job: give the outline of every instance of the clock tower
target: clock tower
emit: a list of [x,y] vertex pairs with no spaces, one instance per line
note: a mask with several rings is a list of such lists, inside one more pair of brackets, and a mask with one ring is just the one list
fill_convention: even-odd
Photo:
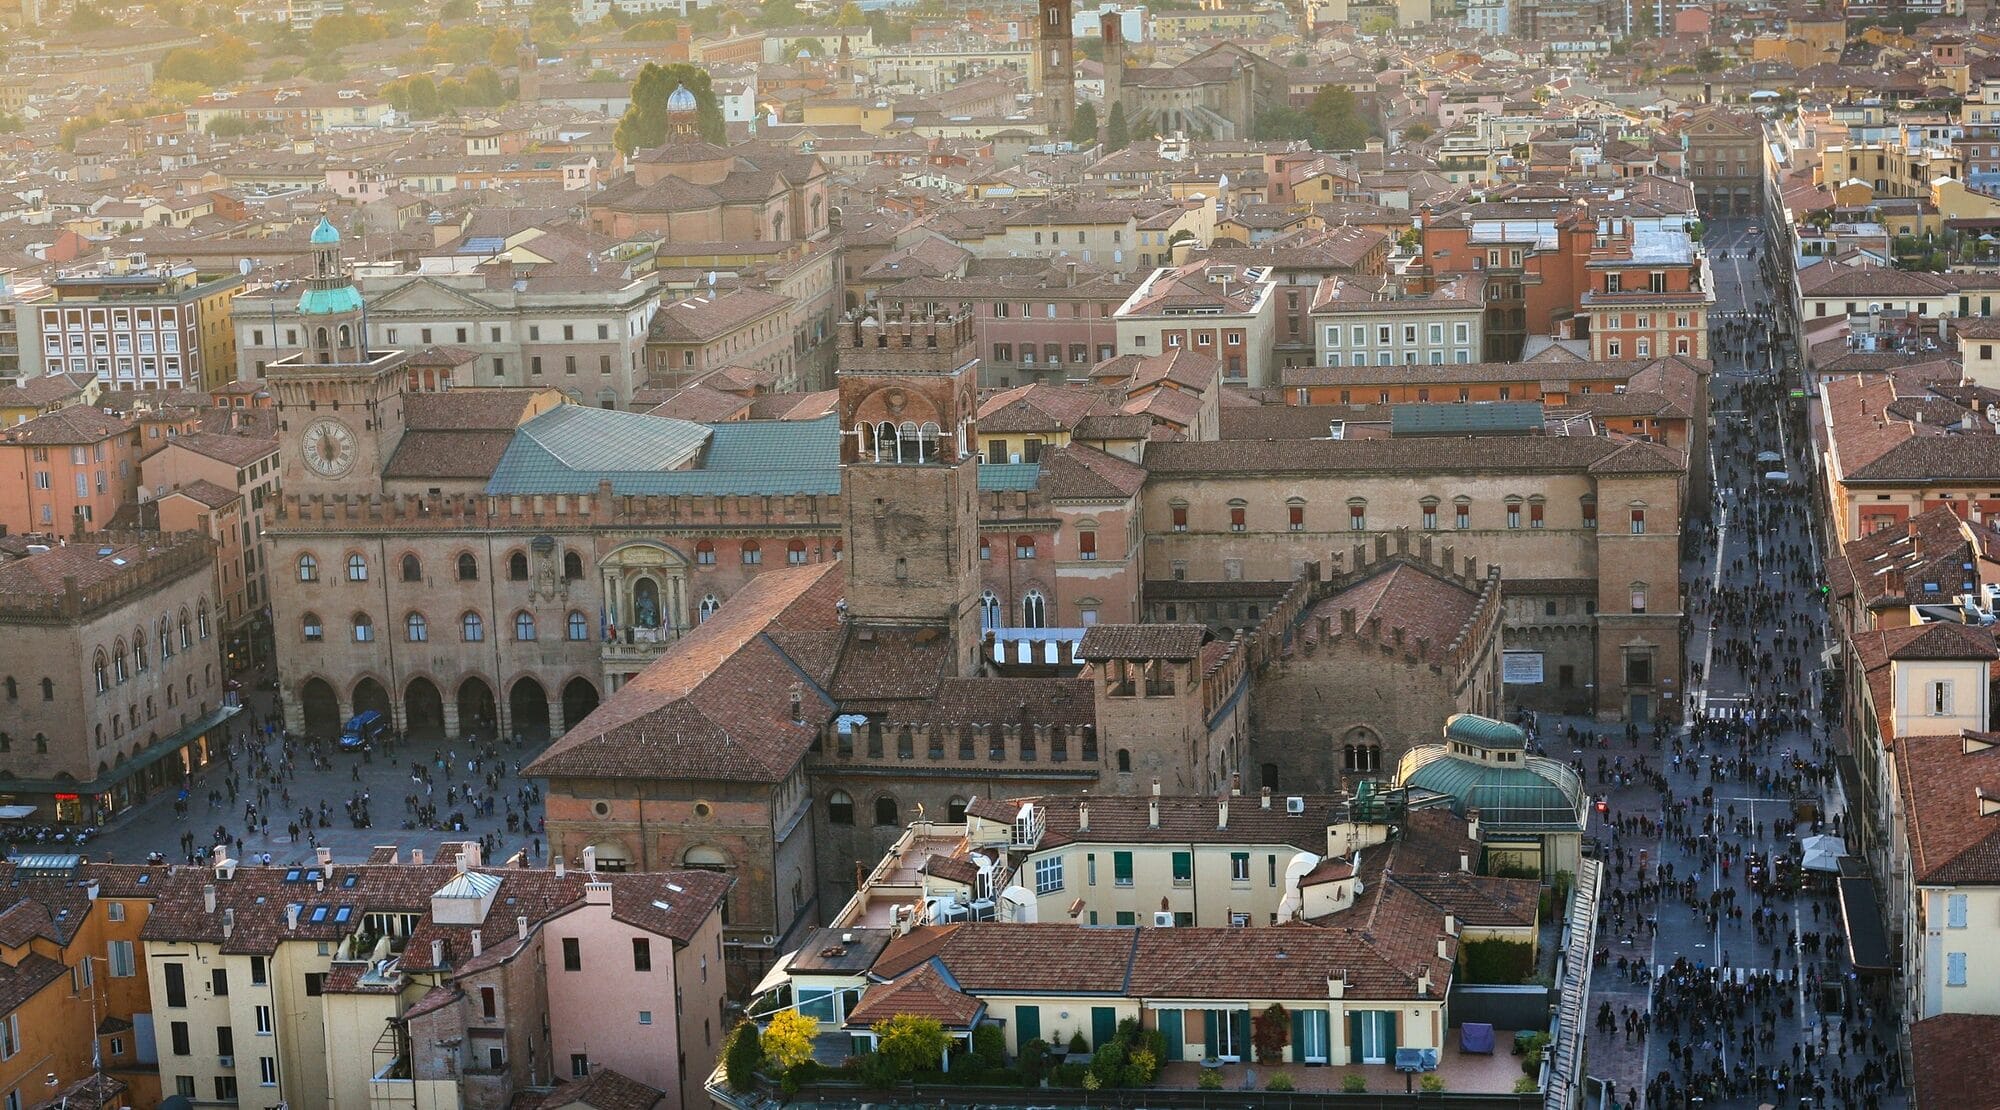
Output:
[[306,338],[305,350],[266,366],[267,380],[278,411],[283,488],[299,495],[380,493],[382,469],[401,438],[404,425],[403,398],[407,382],[404,352],[370,350],[366,340],[366,307],[341,259],[339,232],[324,217],[311,235],[317,266],[298,302],[298,316]]

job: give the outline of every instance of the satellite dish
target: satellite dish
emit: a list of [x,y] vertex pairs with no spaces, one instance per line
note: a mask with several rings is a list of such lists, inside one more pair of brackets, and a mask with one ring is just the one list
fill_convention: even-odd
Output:
[[718,275],[716,271],[712,270],[706,274],[706,281],[709,288],[713,290],[716,285],[718,279]]

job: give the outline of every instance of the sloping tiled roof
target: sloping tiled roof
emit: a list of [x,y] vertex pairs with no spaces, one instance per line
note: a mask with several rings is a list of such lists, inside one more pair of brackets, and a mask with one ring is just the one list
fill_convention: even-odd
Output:
[[585,1079],[566,1082],[532,1105],[534,1110],[564,1110],[571,1107],[583,1107],[592,1110],[653,1110],[664,1103],[666,1098],[663,1092],[610,1068],[598,1067]]
[[1137,625],[1096,625],[1086,630],[1078,649],[1078,657],[1087,661],[1114,659],[1159,659],[1185,661],[1195,659],[1212,635],[1203,625],[1158,624]]
[[2000,1042],[2000,1015],[1957,1013],[1943,1013],[1910,1024],[1912,1110],[1993,1110],[2000,1102],[2000,1055],[1993,1052],[1993,1045]]
[[2000,814],[1987,814],[1984,798],[2000,798],[2000,736],[1982,735],[1909,736],[1898,738],[1893,751],[1907,830],[1913,876],[1918,883],[1941,885],[2000,885]]
[[904,1014],[935,1019],[948,1028],[964,1028],[970,1026],[984,1009],[984,1003],[955,988],[935,966],[927,963],[893,981],[870,986],[846,1021],[849,1027],[863,1028],[876,1021]]
[[[798,721],[793,720],[789,691],[803,683],[794,661],[782,651],[771,632],[831,629],[836,623],[835,605],[845,581],[836,561],[757,574],[706,622],[625,685],[528,765],[527,773],[535,777],[654,778],[778,781],[792,772],[821,725],[832,716],[832,706],[812,689],[803,690]],[[815,675],[812,680],[823,687],[828,675]]]

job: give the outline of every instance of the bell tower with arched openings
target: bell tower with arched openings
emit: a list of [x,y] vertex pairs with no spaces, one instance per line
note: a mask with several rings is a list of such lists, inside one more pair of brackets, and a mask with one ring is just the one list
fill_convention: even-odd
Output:
[[837,357],[842,449],[843,542],[847,617],[858,625],[935,627],[952,638],[956,672],[971,676],[981,668],[981,629],[979,611],[976,337],[969,307],[948,312],[886,319],[868,315],[842,322]]
[[380,492],[382,467],[399,442],[404,428],[403,398],[408,376],[404,352],[368,348],[365,305],[342,258],[340,233],[323,217],[311,235],[316,267],[298,301],[297,316],[306,344],[301,352],[266,365],[266,378],[278,412],[282,481],[287,492],[339,494]]

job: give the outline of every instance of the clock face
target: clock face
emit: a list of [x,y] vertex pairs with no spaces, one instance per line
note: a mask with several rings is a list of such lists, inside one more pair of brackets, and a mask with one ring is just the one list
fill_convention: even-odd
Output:
[[340,477],[351,469],[357,457],[356,436],[347,426],[337,420],[324,418],[313,421],[305,428],[302,443],[303,462],[315,473],[328,477]]

